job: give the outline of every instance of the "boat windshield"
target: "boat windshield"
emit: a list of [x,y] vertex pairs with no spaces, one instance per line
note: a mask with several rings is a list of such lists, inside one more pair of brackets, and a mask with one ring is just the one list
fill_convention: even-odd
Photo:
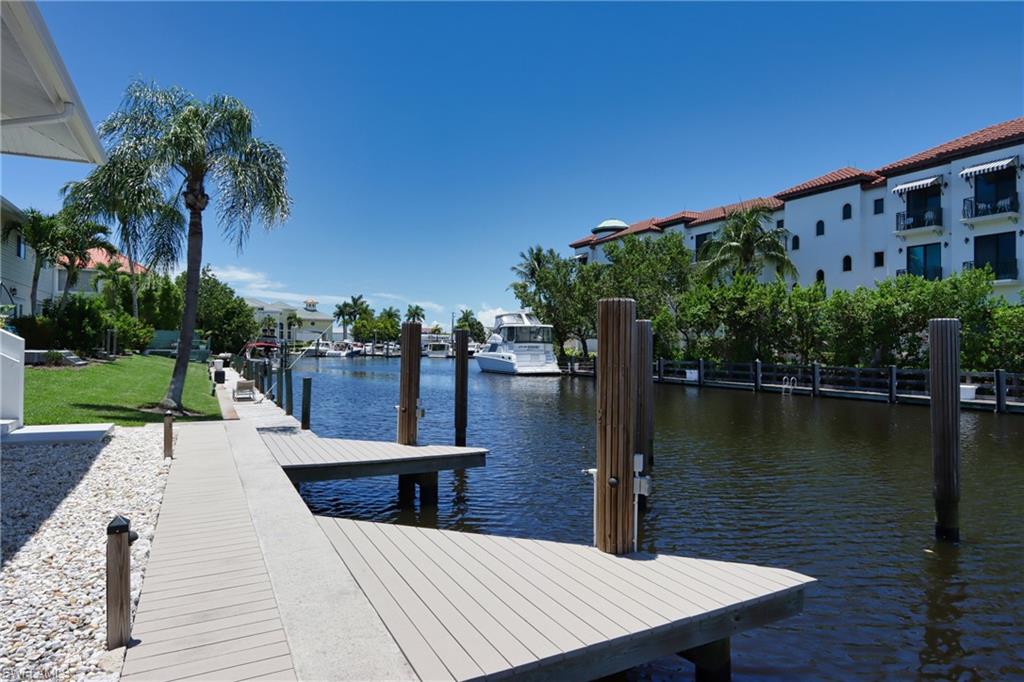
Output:
[[532,327],[506,327],[502,329],[502,334],[504,341],[512,343],[541,343],[548,344],[552,343],[551,327],[538,326]]
[[441,343],[433,343],[428,347],[432,351],[443,351],[447,350],[447,344]]

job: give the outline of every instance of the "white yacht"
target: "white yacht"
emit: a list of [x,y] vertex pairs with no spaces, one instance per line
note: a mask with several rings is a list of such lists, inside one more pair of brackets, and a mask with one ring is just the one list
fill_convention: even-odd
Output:
[[534,314],[527,312],[517,312],[498,315],[495,320],[494,331],[487,344],[480,347],[474,356],[481,371],[518,375],[557,375],[561,373],[553,351],[551,325],[542,325]]
[[431,342],[423,344],[422,351],[422,356],[430,358],[447,358],[452,357],[451,352],[450,344],[444,341],[431,341]]

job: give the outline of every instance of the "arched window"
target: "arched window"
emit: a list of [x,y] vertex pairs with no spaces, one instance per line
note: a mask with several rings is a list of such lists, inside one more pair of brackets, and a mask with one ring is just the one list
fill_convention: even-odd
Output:
[[852,260],[851,256],[847,255],[842,258],[842,269],[845,273],[852,270]]
[[851,204],[847,203],[843,205],[842,212],[842,220],[848,220],[852,218],[852,208]]
[[792,245],[791,250],[794,251],[799,250],[800,246],[800,241],[799,236],[795,235],[792,238]]
[[825,280],[825,275],[823,271],[824,270],[818,270],[816,273],[816,281],[817,283],[821,283],[823,284]]
[[816,236],[820,236],[824,235],[825,231],[825,224],[823,220],[819,220],[816,224]]

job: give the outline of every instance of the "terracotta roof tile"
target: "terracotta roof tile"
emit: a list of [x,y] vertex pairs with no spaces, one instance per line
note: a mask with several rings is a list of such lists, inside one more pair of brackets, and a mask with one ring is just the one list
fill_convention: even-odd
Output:
[[698,213],[697,217],[686,225],[689,227],[694,227],[717,221],[723,220],[734,212],[746,210],[755,207],[764,206],[773,211],[782,209],[784,203],[775,197],[761,197],[753,199],[716,207]]
[[669,226],[681,223],[688,223],[697,217],[700,213],[693,211],[681,211],[663,218],[659,218],[656,222],[658,226],[663,227]]
[[1024,116],[981,129],[879,168],[875,172],[882,175],[896,175],[983,151],[1024,141]]
[[843,167],[787,189],[774,195],[779,199],[786,200],[817,193],[853,184],[877,181],[881,176],[876,173],[852,167]]

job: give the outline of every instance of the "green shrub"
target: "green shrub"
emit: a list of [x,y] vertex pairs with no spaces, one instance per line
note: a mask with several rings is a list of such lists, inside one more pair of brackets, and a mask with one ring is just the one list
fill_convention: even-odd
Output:
[[119,349],[141,351],[148,346],[154,335],[154,328],[146,325],[125,312],[120,312],[108,320],[111,327],[117,331],[117,345]]
[[88,355],[97,347],[101,345],[104,331],[108,328],[106,311],[103,300],[99,297],[93,297],[77,294],[67,298],[62,305],[60,301],[47,301],[44,305],[44,316],[51,318],[56,326],[56,344],[60,347]]
[[64,364],[64,356],[59,352],[55,350],[48,350],[44,357],[44,365],[49,366],[60,366]]
[[25,339],[25,349],[54,349],[57,339],[57,329],[53,320],[45,317],[26,317],[13,318],[9,323],[16,330],[17,334]]

